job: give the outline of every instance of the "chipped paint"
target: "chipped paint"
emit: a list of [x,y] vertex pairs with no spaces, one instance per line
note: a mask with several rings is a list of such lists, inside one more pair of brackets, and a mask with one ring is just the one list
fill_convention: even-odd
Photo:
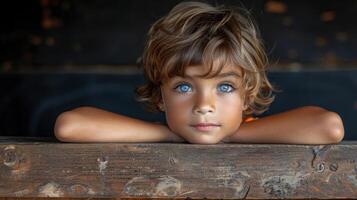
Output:
[[250,177],[251,177],[248,173],[247,171],[239,171],[239,174],[240,172],[243,176]]
[[149,196],[153,194],[154,193],[154,189],[153,185],[148,177],[144,176],[140,177],[135,177],[128,181],[125,185],[123,189],[122,193],[134,196]]
[[[146,172],[150,172],[151,173],[155,172],[155,169],[150,167],[151,166],[145,166],[144,168]],[[121,172],[125,172],[128,170],[121,170]]]
[[176,196],[181,190],[181,182],[178,180],[170,176],[163,176],[159,178],[158,178],[160,182],[156,185],[156,188],[155,195],[164,196]]
[[80,184],[77,184],[70,186],[70,191],[71,191],[77,194],[81,194],[88,193],[88,191],[87,186]]
[[135,196],[167,196],[171,197],[179,195],[181,192],[182,185],[181,181],[170,176],[163,176],[152,178],[151,178],[147,176],[142,176],[138,177],[135,177],[126,183],[123,189],[122,194],[126,195]]
[[[216,179],[219,182],[213,183],[209,183],[211,182],[206,183],[208,188],[212,188],[212,189],[220,191],[220,190],[225,191],[225,196],[231,196],[235,198],[241,198],[247,196],[250,189],[250,185],[246,184],[248,179],[252,176],[246,171],[237,171],[237,166],[223,166],[209,167],[202,165],[195,164],[194,162],[191,166],[184,162],[180,166],[184,165],[185,169],[186,167],[194,171],[198,170],[202,173],[202,177],[209,177],[213,176],[212,178]],[[193,167],[198,167],[199,165],[199,169],[191,169]]]
[[61,197],[65,194],[64,193],[61,188],[60,185],[54,182],[51,182],[44,185],[39,188],[39,196],[42,197]]
[[21,197],[25,195],[30,193],[30,190],[29,189],[26,189],[22,190],[14,192],[12,193],[17,197]]
[[329,172],[329,174],[325,177],[324,181],[328,183],[329,183],[330,179],[330,178],[333,173]]
[[355,175],[348,175],[347,178],[357,189],[357,177],[356,179],[357,176]]
[[9,145],[5,147],[4,150],[5,151],[10,149],[14,149],[17,148],[13,145]]
[[101,158],[98,158],[97,160],[99,164],[99,167],[98,165],[100,173],[103,175],[105,174],[105,171],[103,171],[107,168],[108,160],[104,159],[104,160],[103,162]]
[[295,189],[300,186],[301,182],[304,178],[305,177],[310,175],[310,173],[304,175],[299,172],[295,174],[297,175],[287,175],[275,176],[269,177],[262,179],[261,185],[264,189],[264,192],[274,196],[276,197],[283,198],[288,197],[288,196],[293,194]]
[[217,178],[223,180],[224,182],[222,186],[224,188],[228,188],[233,189],[234,193],[230,194],[236,198],[240,198],[243,196],[247,196],[250,188],[250,186],[246,184],[246,180],[250,177],[252,176],[246,171],[238,171],[237,173],[237,169],[233,166],[224,166],[222,167],[216,167],[212,170],[214,170],[213,174],[216,174]]
[[91,195],[95,195],[97,193],[91,188],[89,188],[87,193]]

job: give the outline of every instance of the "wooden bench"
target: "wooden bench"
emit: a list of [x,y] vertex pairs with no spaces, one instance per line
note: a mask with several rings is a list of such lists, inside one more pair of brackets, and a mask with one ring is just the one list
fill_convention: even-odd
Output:
[[17,198],[59,197],[66,198],[105,198],[136,199],[155,198],[196,199],[268,199],[277,198],[304,199],[319,198],[323,199],[344,198],[357,198],[357,141],[344,141],[339,144],[329,145],[297,145],[275,144],[228,144],[206,145],[183,143],[62,143],[53,138],[39,138],[7,137],[1,136],[0,141],[0,197]]

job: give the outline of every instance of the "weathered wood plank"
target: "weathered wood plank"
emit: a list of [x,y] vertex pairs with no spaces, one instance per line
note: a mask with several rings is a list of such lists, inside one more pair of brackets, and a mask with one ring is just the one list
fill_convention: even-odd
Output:
[[244,198],[250,199],[281,198],[303,199],[312,198],[357,198],[357,141],[345,141],[336,145],[296,145],[274,144],[229,144],[203,145],[183,143],[61,143],[49,138],[16,138],[0,137],[0,197],[56,197],[101,198],[162,198],[221,199]]

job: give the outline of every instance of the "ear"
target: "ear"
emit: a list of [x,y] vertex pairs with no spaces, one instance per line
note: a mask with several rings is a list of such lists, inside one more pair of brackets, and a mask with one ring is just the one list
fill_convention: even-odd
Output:
[[165,112],[165,105],[163,95],[163,90],[162,92],[163,88],[161,87],[160,86],[161,100],[158,105],[160,111]]
[[243,107],[243,111],[246,111],[247,110],[249,106],[246,104],[244,104]]
[[248,101],[249,103],[249,98],[245,96],[243,98],[244,100],[242,108],[244,112],[245,111],[249,108]]
[[158,105],[160,111],[165,112],[165,107],[163,103],[161,101]]

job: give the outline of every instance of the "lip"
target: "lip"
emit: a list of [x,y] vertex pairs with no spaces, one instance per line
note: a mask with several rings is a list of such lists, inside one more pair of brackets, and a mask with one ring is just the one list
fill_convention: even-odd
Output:
[[198,131],[207,132],[217,128],[221,126],[221,125],[213,123],[196,123],[198,124],[194,124],[190,126],[194,128]]

